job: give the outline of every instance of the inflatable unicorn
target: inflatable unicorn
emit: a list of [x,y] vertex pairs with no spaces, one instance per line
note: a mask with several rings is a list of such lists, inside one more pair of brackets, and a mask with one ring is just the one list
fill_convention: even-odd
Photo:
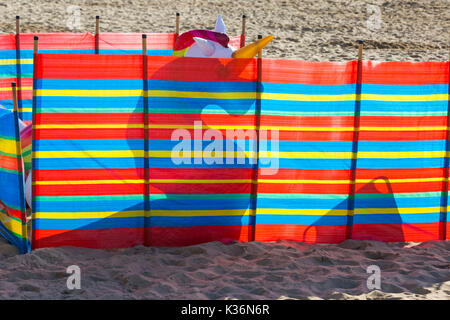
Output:
[[180,35],[176,40],[173,55],[176,56],[192,57],[213,58],[252,58],[258,54],[266,45],[272,41],[274,37],[270,35],[266,37],[239,49],[229,46],[229,38],[226,34],[226,28],[221,15],[218,15],[214,31],[206,30],[191,30]]
[[[183,33],[177,38],[174,49],[173,56],[188,57],[215,58],[254,58],[266,45],[272,41],[274,37],[270,35],[266,37],[239,49],[229,46],[229,38],[226,34],[226,27],[221,15],[218,15],[214,31],[208,30],[193,30]],[[27,126],[20,121],[22,149],[28,146],[25,141],[31,142],[31,124]],[[26,172],[25,191],[25,200],[31,208],[32,171]],[[31,162],[31,155],[23,161]]]

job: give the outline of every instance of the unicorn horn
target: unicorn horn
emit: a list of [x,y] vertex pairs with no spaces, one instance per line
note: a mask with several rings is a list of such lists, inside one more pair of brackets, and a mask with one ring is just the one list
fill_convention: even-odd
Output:
[[194,40],[205,56],[210,56],[214,53],[215,49],[214,45],[207,40],[202,38],[197,37],[193,37]]
[[272,35],[270,35],[255,42],[249,44],[244,47],[237,50],[233,52],[232,57],[235,58],[252,58],[258,54],[258,52],[262,50],[265,46],[271,42],[274,38]]
[[217,32],[222,33],[226,33],[226,27],[222,18],[222,16],[220,13],[217,18],[215,27],[214,31]]

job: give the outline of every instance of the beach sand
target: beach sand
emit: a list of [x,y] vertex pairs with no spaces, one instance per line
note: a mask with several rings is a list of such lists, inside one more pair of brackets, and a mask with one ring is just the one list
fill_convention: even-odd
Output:
[[[124,249],[102,250],[68,247],[40,249],[25,255],[19,255],[15,248],[0,239],[0,299],[283,299],[450,299],[450,242],[395,243],[349,240],[337,245],[308,244],[284,241],[272,243],[234,243],[227,245],[216,242],[180,248],[159,248],[139,247]],[[295,1],[225,1],[221,0],[159,1],[52,1],[40,0],[28,1],[8,0],[0,3],[0,33],[15,32],[15,15],[21,15],[22,32],[93,32],[95,15],[101,15],[101,32],[174,32],[175,12],[181,12],[181,32],[196,28],[213,28],[217,14],[222,12],[229,34],[240,34],[240,17],[244,12],[247,16],[248,42],[256,39],[257,34],[272,34],[276,38],[264,51],[264,57],[299,59],[317,61],[339,61],[354,60],[357,55],[355,40],[366,40],[363,58],[375,60],[432,61],[448,60],[448,31],[450,27],[450,13],[448,0],[402,1],[299,0]],[[81,269],[81,290],[68,290],[66,267],[77,264]],[[381,271],[381,290],[368,290],[366,283],[369,275],[366,268],[371,265],[377,265]],[[68,8],[75,5],[81,7],[80,29],[67,28]],[[379,8],[381,21],[378,25],[372,16]]]
[[[376,0],[250,0],[235,0],[231,1],[215,0],[83,0],[64,0],[60,1],[38,0],[8,0],[0,2],[0,32],[5,33],[15,32],[15,16],[20,14],[22,32],[94,32],[96,14],[101,17],[100,32],[131,32],[146,33],[175,32],[175,12],[181,12],[180,24],[181,32],[204,28],[213,29],[217,15],[221,13],[227,26],[227,33],[231,35],[241,34],[241,16],[246,13],[248,42],[256,39],[258,34],[275,36],[275,40],[264,50],[264,56],[319,61],[338,61],[353,60],[357,59],[356,40],[365,40],[364,58],[368,60],[439,61],[449,60],[448,30],[450,30],[450,13],[448,0],[425,0],[417,1],[395,0],[388,1]],[[71,29],[70,18],[74,6],[78,6],[81,14],[79,27]]]
[[[370,241],[348,240],[340,244],[310,244],[284,241],[268,243],[257,242],[224,244],[216,242],[177,248],[161,248],[140,246],[126,249],[100,250],[70,247],[40,249],[25,255],[18,255],[14,247],[0,240],[0,299],[220,299],[450,299],[450,241],[433,241],[421,243],[386,243]],[[71,265],[79,265],[81,272],[81,290],[68,290],[66,284],[68,276],[65,269]],[[371,274],[367,273],[367,266],[377,265],[381,271],[381,290],[368,290],[367,280]]]

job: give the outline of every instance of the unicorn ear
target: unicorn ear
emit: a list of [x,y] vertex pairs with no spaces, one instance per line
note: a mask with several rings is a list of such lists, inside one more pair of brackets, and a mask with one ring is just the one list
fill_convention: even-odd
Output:
[[226,33],[226,27],[222,18],[222,16],[220,13],[217,18],[215,27],[214,31],[217,32],[222,33]]
[[210,56],[214,53],[215,49],[214,45],[212,44],[210,40],[208,40],[201,38],[197,37],[193,37],[193,38],[198,46],[201,50],[205,56]]

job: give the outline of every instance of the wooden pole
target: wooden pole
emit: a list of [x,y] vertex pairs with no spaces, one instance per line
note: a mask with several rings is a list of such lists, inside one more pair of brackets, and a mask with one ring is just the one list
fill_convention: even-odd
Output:
[[355,101],[354,122],[353,129],[354,127],[353,136],[352,147],[351,172],[351,177],[349,193],[349,202],[347,214],[347,222],[346,239],[352,239],[353,231],[354,216],[355,206],[356,184],[357,157],[359,140],[360,122],[361,96],[362,71],[363,45],[363,41],[358,39],[358,51],[357,74],[356,84]]
[[180,17],[180,13],[177,12],[176,15],[176,20],[175,33],[178,38],[179,32],[179,25]]
[[[257,57],[259,58],[257,59],[261,59],[262,57],[262,51],[261,49],[258,53]],[[258,35],[258,40],[262,39],[262,35]]]
[[143,55],[147,55],[147,38],[146,34],[143,34],[142,37],[142,53]]
[[38,52],[38,40],[39,40],[38,36],[34,36],[34,54],[35,56]]
[[[36,112],[37,96],[36,92],[37,92],[36,86],[37,80],[37,65],[38,43],[39,39],[38,36],[34,36],[33,74],[33,86],[32,109],[32,144],[31,161],[31,165],[30,174],[32,174],[32,186],[31,197],[32,201],[31,208],[31,213],[32,221],[36,220],[36,207],[33,200],[36,194],[36,185],[35,187],[36,176],[33,172],[33,163],[35,158],[36,146]],[[35,234],[32,229],[31,231],[32,247],[35,242]]]
[[95,29],[95,54],[99,54],[99,28],[100,16],[96,16]]
[[18,111],[19,109],[18,115],[21,120],[23,118],[22,111],[22,91],[21,70],[21,61],[20,40],[20,16],[16,16],[16,32],[15,36],[16,46],[16,69],[17,87]]
[[363,57],[363,41],[361,40],[359,40],[357,41],[358,45],[358,61],[362,61]]
[[[262,66],[262,58],[261,50],[258,54],[257,59],[257,68],[256,91],[255,118],[255,124],[254,122],[255,132],[254,139],[256,140],[254,144],[256,150],[254,150],[255,154],[254,159],[251,189],[251,208],[254,213],[250,216],[249,231],[249,241],[255,241],[256,234],[255,230],[256,226],[257,202],[258,187],[259,169],[259,153],[260,145],[259,143],[261,119],[261,94],[262,88],[261,84]],[[262,35],[258,35],[258,39],[262,39]]]
[[20,33],[20,16],[16,16],[16,35]]
[[241,48],[245,46],[246,36],[246,14],[242,15],[242,26],[240,42],[240,46]]
[[16,112],[18,111],[17,96],[17,92],[16,83],[14,82],[11,83],[12,91],[13,107],[14,112]]
[[[449,80],[448,89],[448,97],[447,114],[446,145],[445,149],[446,153],[444,159],[444,174],[443,193],[441,209],[440,230],[440,240],[446,240],[447,236],[448,206],[449,187],[450,171],[450,160],[449,156],[450,150],[450,82]],[[448,75],[450,81],[450,56],[449,54]]]

